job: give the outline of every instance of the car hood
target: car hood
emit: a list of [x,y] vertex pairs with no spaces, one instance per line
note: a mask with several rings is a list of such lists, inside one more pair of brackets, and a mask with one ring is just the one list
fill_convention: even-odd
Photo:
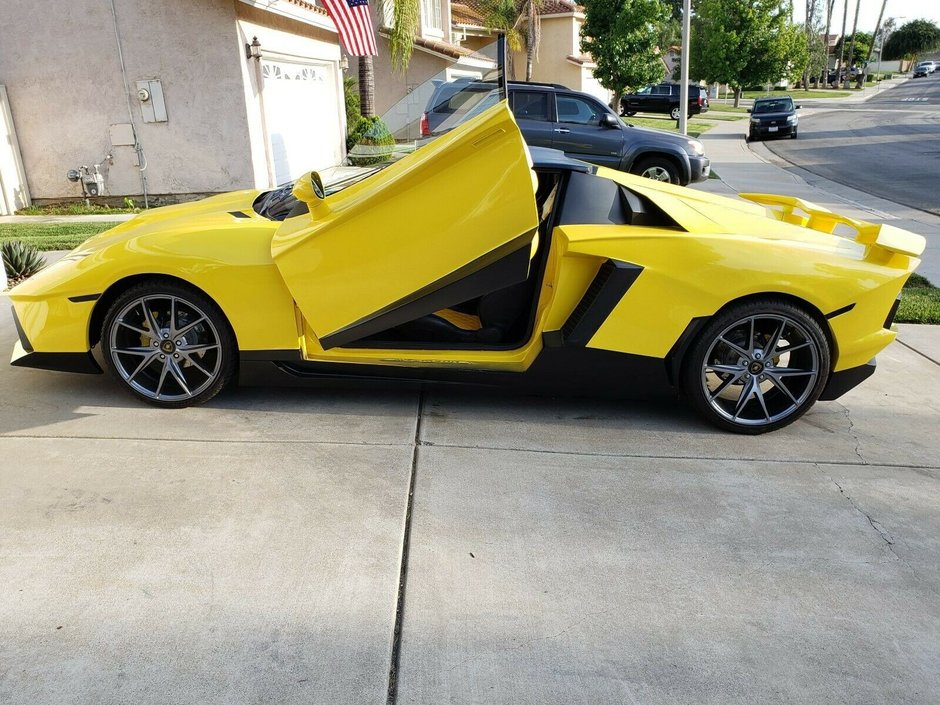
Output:
[[751,117],[761,120],[774,120],[785,119],[789,116],[796,114],[791,111],[781,111],[777,112],[751,114]]
[[255,215],[251,205],[259,192],[255,190],[243,190],[222,194],[192,202],[156,208],[145,211],[113,228],[87,240],[77,247],[72,254],[85,254],[103,249],[120,241],[135,237],[165,233],[169,236],[182,230],[195,236],[201,231],[214,230],[237,223],[262,225],[267,224],[272,233],[277,224]]

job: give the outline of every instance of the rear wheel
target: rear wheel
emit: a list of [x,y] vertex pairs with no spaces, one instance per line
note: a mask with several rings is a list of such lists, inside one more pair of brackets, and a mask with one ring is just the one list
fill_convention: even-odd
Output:
[[677,106],[671,109],[670,115],[673,120],[679,120],[680,116],[680,111],[681,113],[679,106]]
[[634,173],[640,176],[658,181],[679,184],[679,175],[678,170],[674,163],[663,157],[648,157],[638,162],[634,169]]
[[760,434],[791,424],[814,404],[828,381],[831,355],[828,341],[818,322],[803,310],[784,300],[766,300],[734,305],[716,315],[706,326],[694,343],[684,363],[682,377],[683,391],[696,411],[709,422],[723,429],[744,434]]
[[101,338],[102,351],[108,367],[133,395],[159,407],[178,408],[203,403],[217,394],[234,376],[236,345],[235,338],[223,313],[213,301],[197,290],[176,283],[155,281],[137,285],[123,293],[112,305],[105,318]]

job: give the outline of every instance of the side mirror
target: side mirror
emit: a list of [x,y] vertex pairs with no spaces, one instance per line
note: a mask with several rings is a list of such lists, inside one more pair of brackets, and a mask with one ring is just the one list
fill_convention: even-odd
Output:
[[297,179],[293,187],[292,193],[297,199],[307,204],[311,211],[324,205],[325,191],[321,177],[316,171],[312,171]]
[[747,108],[747,113],[751,113],[752,111],[752,109],[751,108]]
[[801,109],[801,105],[800,104],[796,104],[795,107],[796,110]]
[[621,121],[615,116],[609,113],[604,113],[601,117],[600,124],[601,126],[611,128],[621,128]]

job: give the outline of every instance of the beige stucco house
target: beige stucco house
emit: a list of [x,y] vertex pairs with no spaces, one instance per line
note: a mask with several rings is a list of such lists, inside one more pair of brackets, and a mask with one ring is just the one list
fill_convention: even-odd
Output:
[[[583,8],[571,0],[544,0],[538,9],[541,34],[539,50],[533,66],[532,81],[556,83],[594,95],[606,102],[609,98],[609,93],[596,79],[593,72],[596,67],[592,57],[580,50],[580,30],[584,20]],[[484,28],[485,11],[480,0],[459,0],[450,3],[454,41],[464,47],[477,48],[482,42],[490,41],[491,34]],[[527,57],[524,49],[513,53],[511,79],[524,80]]]
[[18,4],[4,11],[0,27],[0,113],[3,129],[14,131],[19,155],[0,155],[0,180],[10,197],[0,201],[22,201],[26,191],[38,202],[81,196],[81,186],[66,179],[68,170],[99,163],[106,196],[175,200],[195,195],[284,183],[305,171],[335,163],[344,157],[345,116],[342,83],[342,57],[336,28],[323,9],[303,0],[113,0],[53,0]]

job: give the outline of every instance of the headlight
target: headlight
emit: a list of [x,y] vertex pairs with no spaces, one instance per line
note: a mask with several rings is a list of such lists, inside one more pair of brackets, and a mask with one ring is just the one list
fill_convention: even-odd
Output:
[[758,118],[752,118],[754,117],[750,118],[750,124],[755,125],[759,125],[760,123],[760,119]]
[[702,143],[696,140],[688,140],[687,143],[689,147],[695,154],[700,155],[704,155],[704,147]]
[[797,115],[791,115],[787,117],[787,122],[788,124],[792,124],[794,125],[798,123],[798,119]]

